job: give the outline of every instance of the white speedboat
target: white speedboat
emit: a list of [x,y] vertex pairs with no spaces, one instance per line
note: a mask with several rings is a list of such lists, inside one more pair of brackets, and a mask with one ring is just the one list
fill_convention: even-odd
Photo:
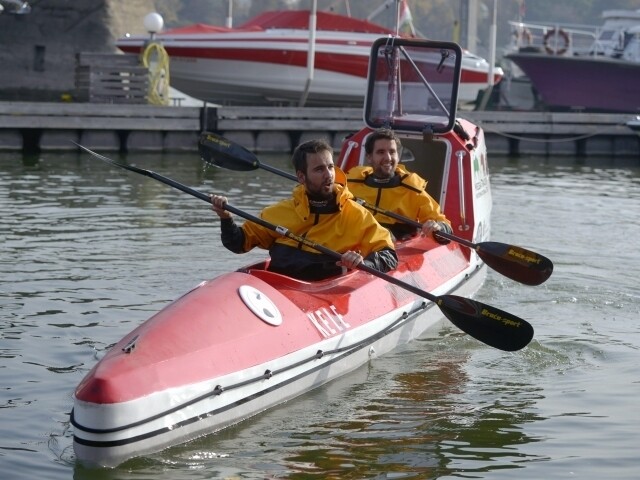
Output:
[[[309,39],[310,10],[272,11],[263,13],[236,28],[230,28],[200,24],[168,30],[155,36],[156,40],[161,42],[170,56],[171,85],[194,98],[223,105],[279,105],[298,104],[306,94],[305,106],[361,106],[366,89],[367,71],[371,46],[376,39],[395,34],[391,30],[367,21],[327,12],[317,12],[314,40]],[[480,91],[488,86],[489,65],[486,60],[464,50],[462,57],[459,97],[461,104],[475,102]],[[139,55],[149,39],[148,35],[130,35],[119,39],[115,44],[125,53]],[[504,74],[498,67],[494,72],[494,83],[498,83]],[[314,60],[310,71],[308,58],[311,51]]]

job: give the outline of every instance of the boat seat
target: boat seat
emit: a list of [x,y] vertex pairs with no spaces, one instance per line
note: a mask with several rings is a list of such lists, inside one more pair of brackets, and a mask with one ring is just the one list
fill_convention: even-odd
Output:
[[[306,281],[293,278],[274,272],[268,270],[270,259],[268,258],[263,261],[243,267],[236,271],[251,275],[277,288],[282,287],[303,291],[310,291],[319,292],[330,289],[333,289],[351,279],[358,271],[354,269],[342,274],[322,280],[314,281]],[[423,254],[430,249],[442,246],[433,240],[425,239],[418,236],[414,236],[402,241],[394,242],[399,259],[398,269],[403,269],[400,267],[406,263],[404,257],[412,257],[417,255],[415,254]],[[415,258],[423,258],[421,255]]]
[[247,268],[245,272],[273,286],[289,288],[302,291],[312,291],[316,292],[335,288],[343,283],[357,273],[359,270],[352,270],[344,274],[317,281],[306,281],[293,278],[274,272],[269,271],[265,269],[253,268]]
[[271,258],[268,258],[263,261],[253,264],[242,267],[237,270],[238,272],[245,273],[250,273],[255,270],[267,270],[269,265],[270,259]]
[[401,162],[410,171],[418,174],[427,181],[427,192],[439,203],[441,203],[445,162],[448,155],[448,143],[438,140],[425,141],[417,138],[407,138],[402,140],[403,149],[408,149],[416,160],[410,161],[405,161],[404,156]]

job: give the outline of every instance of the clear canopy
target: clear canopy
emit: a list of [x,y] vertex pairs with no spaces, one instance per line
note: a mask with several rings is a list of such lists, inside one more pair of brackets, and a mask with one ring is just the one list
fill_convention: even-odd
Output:
[[386,127],[405,131],[443,133],[451,130],[455,122],[462,54],[460,47],[454,43],[390,37],[377,40],[372,47],[369,68],[367,96],[365,106],[365,122],[372,128]]

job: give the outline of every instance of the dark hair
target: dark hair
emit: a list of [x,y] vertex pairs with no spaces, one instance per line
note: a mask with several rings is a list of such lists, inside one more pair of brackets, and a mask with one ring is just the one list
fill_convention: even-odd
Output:
[[370,154],[373,153],[374,143],[379,139],[386,139],[395,141],[397,149],[400,150],[401,146],[400,140],[393,130],[385,128],[381,128],[376,130],[368,136],[366,140],[364,145],[366,154]]
[[306,176],[307,170],[307,154],[318,153],[325,151],[327,151],[333,154],[333,149],[329,143],[324,139],[314,139],[303,143],[296,147],[293,153],[292,162],[296,172],[301,170]]

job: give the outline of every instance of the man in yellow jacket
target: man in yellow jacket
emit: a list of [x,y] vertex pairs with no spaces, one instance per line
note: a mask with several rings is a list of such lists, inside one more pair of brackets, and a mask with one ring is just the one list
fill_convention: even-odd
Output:
[[[452,232],[449,220],[441,213],[439,205],[426,191],[427,181],[418,175],[407,171],[399,162],[400,140],[391,129],[379,129],[370,134],[365,141],[365,154],[369,165],[354,167],[347,174],[349,190],[358,198],[381,209],[401,215],[422,224],[421,234],[430,235],[437,231]],[[376,214],[375,218],[383,225],[388,228],[397,239],[416,234],[416,228],[388,216]],[[439,243],[448,243],[448,240],[433,236]]]
[[299,183],[294,189],[291,197],[263,209],[260,216],[266,221],[287,228],[290,232],[343,254],[337,263],[334,258],[316,251],[305,245],[252,222],[247,221],[241,227],[236,225],[230,213],[223,208],[228,198],[212,194],[212,208],[221,219],[221,237],[224,247],[236,253],[243,253],[257,247],[269,250],[270,255],[269,270],[304,280],[318,280],[340,274],[343,266],[349,269],[355,268],[362,262],[383,272],[395,269],[398,260],[389,231],[378,224],[371,213],[352,200],[353,196],[345,186],[335,182],[336,170],[333,161],[333,149],[325,140],[311,140],[300,145],[294,150],[293,161]]

